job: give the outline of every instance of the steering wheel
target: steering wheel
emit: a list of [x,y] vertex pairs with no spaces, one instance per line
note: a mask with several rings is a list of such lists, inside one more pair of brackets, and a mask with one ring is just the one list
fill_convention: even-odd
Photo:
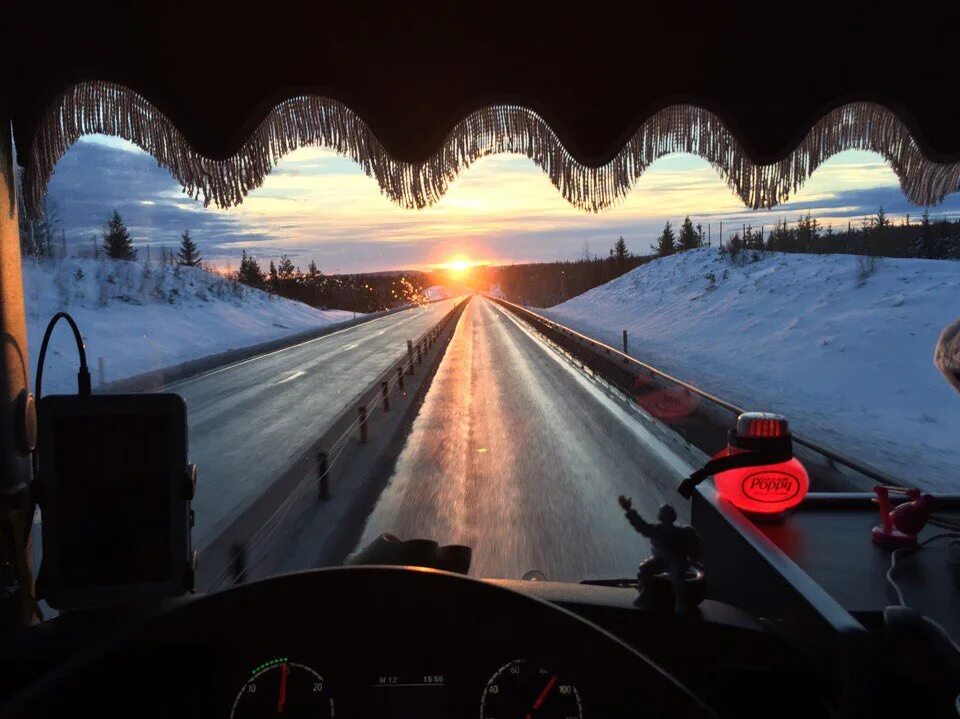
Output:
[[583,676],[589,675],[597,701],[621,717],[711,717],[715,714],[675,679],[615,636],[558,606],[470,577],[428,569],[365,566],[322,569],[277,577],[186,600],[152,614],[77,655],[25,688],[0,710],[2,716],[37,718],[82,714],[104,717],[228,717],[237,688],[250,676],[251,662],[270,655],[309,657],[314,666],[322,665],[325,674],[349,677],[370,668],[407,662],[415,669],[424,657],[445,663],[448,675],[464,674],[461,686],[472,692],[470,673],[475,666],[517,656],[563,657],[569,663],[583,665]]

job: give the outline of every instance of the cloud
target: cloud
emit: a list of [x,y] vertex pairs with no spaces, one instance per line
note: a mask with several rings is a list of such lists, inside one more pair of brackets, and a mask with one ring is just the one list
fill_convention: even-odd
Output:
[[[287,156],[241,206],[227,210],[206,207],[183,194],[177,181],[150,156],[120,139],[98,137],[81,139],[60,161],[50,184],[50,195],[59,205],[69,242],[89,243],[115,207],[120,211],[138,244],[176,245],[182,230],[189,227],[205,258],[218,264],[236,266],[243,249],[269,261],[286,252],[302,267],[315,257],[324,271],[360,271],[421,266],[444,261],[454,254],[496,261],[570,259],[581,255],[585,240],[601,255],[622,234],[633,252],[645,252],[666,221],[679,222],[687,214],[715,231],[720,220],[729,231],[743,223],[772,225],[779,218],[793,219],[808,211],[825,222],[840,223],[872,213],[882,204],[890,215],[920,214],[901,194],[895,176],[878,156],[863,152],[844,153],[823,164],[791,201],[769,211],[746,210],[709,163],[690,155],[664,157],[647,170],[621,204],[597,215],[582,212],[566,203],[541,170],[525,157],[504,155],[481,159],[452,183],[449,192],[435,205],[420,211],[405,210],[382,195],[375,182],[352,162],[324,149],[306,148]],[[934,211],[960,214],[960,192]]]

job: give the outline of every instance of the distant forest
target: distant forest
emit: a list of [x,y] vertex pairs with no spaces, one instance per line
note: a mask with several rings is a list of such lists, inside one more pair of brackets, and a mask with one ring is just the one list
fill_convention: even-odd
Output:
[[427,301],[425,294],[424,273],[415,271],[357,274],[324,275],[312,260],[306,271],[301,271],[286,255],[282,255],[278,263],[270,262],[266,271],[261,268],[258,262],[244,251],[236,279],[242,283],[320,308],[333,308],[367,313],[391,308],[410,303],[422,304]]
[[[410,303],[419,304],[427,302],[426,288],[442,284],[455,293],[475,290],[488,291],[498,289],[510,300],[531,306],[548,307],[566,301],[658,257],[710,245],[714,236],[719,254],[735,261],[758,260],[767,251],[822,254],[844,253],[864,256],[960,260],[960,219],[931,218],[926,210],[917,216],[892,220],[881,207],[874,215],[836,230],[807,213],[791,223],[781,219],[772,226],[743,225],[723,231],[722,222],[716,234],[686,217],[677,227],[668,221],[646,254],[633,254],[623,237],[618,238],[603,257],[591,253],[587,242],[577,260],[476,267],[460,278],[444,270],[325,275],[312,260],[304,272],[285,255],[264,267],[244,250],[238,271],[228,273],[230,279],[320,308],[333,308],[368,313]],[[41,219],[35,221],[20,215],[21,252],[38,259],[68,256],[68,248],[57,205],[47,199]],[[150,244],[142,245],[140,255],[119,213],[114,211],[107,221],[102,236],[90,236],[89,246],[80,253],[131,261],[139,259],[151,263]],[[155,248],[160,263],[199,266],[214,272],[224,273],[205,264],[188,229],[184,231],[179,249]]]
[[[741,250],[822,254],[849,254],[885,257],[935,259],[960,259],[960,219],[931,218],[926,210],[917,217],[905,216],[898,221],[892,220],[881,206],[875,214],[855,224],[851,220],[841,230],[834,230],[832,224],[825,225],[808,213],[799,217],[793,224],[784,219],[767,228],[742,224],[726,240],[718,243],[718,252],[736,257]],[[659,257],[703,245],[703,235],[700,226],[693,227],[688,216],[676,232],[668,221],[652,248]]]
[[585,260],[522,264],[478,268],[474,271],[477,275],[477,285],[484,289],[499,287],[507,299],[517,303],[538,307],[549,307],[565,301],[612,280],[644,263],[651,261],[653,256],[628,256],[621,258],[596,258]]

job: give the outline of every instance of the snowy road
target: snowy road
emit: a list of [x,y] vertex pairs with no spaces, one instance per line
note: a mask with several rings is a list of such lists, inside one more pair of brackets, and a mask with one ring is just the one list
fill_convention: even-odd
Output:
[[587,578],[633,576],[648,546],[629,526],[617,504],[618,494],[631,495],[640,513],[651,520],[666,497],[685,514],[673,488],[691,469],[632,417],[507,312],[489,301],[476,296],[465,310],[391,478],[365,528],[362,544],[385,531],[404,538],[427,537],[445,543],[461,543],[474,547],[472,575],[519,578],[528,569],[542,569],[551,579],[576,580]]
[[193,505],[196,515],[194,546],[202,549],[223,525],[298,460],[344,408],[381,372],[405,353],[407,339],[415,339],[443,316],[454,304],[449,300],[383,317],[285,349],[265,354],[170,385],[164,389],[182,395],[188,407],[190,460],[199,466],[199,481]]

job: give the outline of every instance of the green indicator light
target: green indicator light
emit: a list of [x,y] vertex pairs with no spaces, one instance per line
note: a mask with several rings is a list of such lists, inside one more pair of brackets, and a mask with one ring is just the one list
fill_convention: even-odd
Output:
[[251,674],[254,675],[265,669],[284,663],[288,661],[288,657],[277,657],[279,658],[272,659],[257,666],[252,670]]

